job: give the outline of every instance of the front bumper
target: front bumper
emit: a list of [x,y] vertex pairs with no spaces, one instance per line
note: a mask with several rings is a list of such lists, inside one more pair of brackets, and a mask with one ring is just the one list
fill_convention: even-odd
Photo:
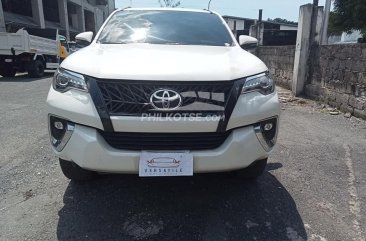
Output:
[[[64,149],[60,152],[54,151],[60,158],[74,162],[82,168],[99,172],[118,173],[138,173],[139,167],[139,158],[142,151],[117,150],[108,145],[95,128],[88,127],[76,124],[72,135]],[[230,171],[247,167],[257,160],[263,159],[267,158],[270,152],[265,151],[263,147],[260,143],[255,133],[254,126],[249,126],[236,129],[232,133],[220,147],[212,150],[196,151],[191,151],[194,158],[194,173],[208,172]]]
[[[55,150],[56,155],[65,160],[76,162],[82,168],[99,172],[118,173],[138,173],[139,160],[141,151],[116,149],[109,145],[97,130],[106,131],[104,123],[90,93],[72,89],[64,93],[57,92],[51,86],[47,101],[47,107],[49,115],[59,117],[75,124],[71,137],[62,149]],[[224,143],[217,148],[208,150],[190,151],[194,158],[194,173],[209,172],[230,171],[244,168],[258,160],[268,158],[272,148],[264,148],[263,140],[257,137],[254,125],[269,118],[278,117],[280,113],[280,107],[276,91],[268,96],[255,92],[244,94],[240,95],[230,116],[225,131],[233,130]],[[213,133],[218,131],[219,121],[202,121],[198,119],[181,119],[177,121],[154,121],[132,116],[110,116],[110,123],[114,132],[161,133]],[[172,151],[167,148],[167,152]]]

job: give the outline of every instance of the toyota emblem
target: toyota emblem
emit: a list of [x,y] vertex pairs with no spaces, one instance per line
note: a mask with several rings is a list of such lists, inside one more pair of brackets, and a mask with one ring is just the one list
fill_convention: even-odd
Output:
[[150,103],[156,110],[165,111],[170,111],[178,109],[182,104],[182,99],[181,95],[177,92],[173,90],[163,89],[161,89],[156,91],[151,95],[150,99]]

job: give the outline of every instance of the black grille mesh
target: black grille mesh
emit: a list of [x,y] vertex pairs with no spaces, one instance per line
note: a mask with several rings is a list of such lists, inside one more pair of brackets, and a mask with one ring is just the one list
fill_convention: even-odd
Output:
[[222,145],[231,133],[231,131],[223,133],[137,133],[115,132],[106,132],[99,130],[99,132],[110,146],[117,149],[130,150],[202,150],[213,149],[217,148]]
[[174,111],[173,113],[188,113],[215,114],[220,114],[224,113],[225,108],[233,83],[232,81],[191,82],[176,82],[136,81],[102,80],[98,80],[97,83],[101,91],[104,102],[110,115],[121,116],[125,115],[134,116],[140,116],[144,113],[155,113],[160,111],[155,110],[150,103],[150,98],[153,93],[160,89],[167,89],[176,91],[182,96],[183,102],[182,106]]

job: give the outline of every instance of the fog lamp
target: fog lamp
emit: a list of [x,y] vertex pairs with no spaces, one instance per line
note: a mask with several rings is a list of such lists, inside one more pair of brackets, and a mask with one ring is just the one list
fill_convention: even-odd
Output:
[[264,130],[266,131],[270,131],[273,127],[273,124],[271,123],[266,123],[264,126]]
[[59,130],[63,130],[64,129],[64,125],[61,123],[63,122],[57,121],[55,122],[54,123],[54,127]]
[[56,150],[60,152],[61,151],[62,151],[71,137],[72,134],[75,127],[75,124],[67,120],[57,117],[50,115],[49,118],[49,131],[50,139],[51,143]]
[[260,122],[254,125],[254,129],[257,137],[259,141],[263,147],[266,151],[270,151],[274,146],[276,142],[277,138],[278,126],[278,118],[276,117],[272,117],[274,118],[267,119]]

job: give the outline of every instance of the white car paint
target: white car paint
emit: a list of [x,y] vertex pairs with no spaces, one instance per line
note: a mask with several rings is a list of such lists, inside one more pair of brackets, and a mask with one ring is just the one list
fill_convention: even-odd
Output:
[[[244,78],[268,71],[264,63],[255,56],[242,49],[236,41],[234,46],[195,46],[144,44],[110,44],[106,45],[98,43],[94,40],[91,45],[75,53],[62,62],[61,68],[95,78],[123,80],[172,81],[230,81]],[[76,123],[75,129],[69,141],[63,150],[59,152],[54,150],[57,156],[65,160],[74,162],[83,168],[100,172],[137,173],[140,151],[118,150],[110,147],[96,129],[103,130],[103,125],[92,99],[90,93],[72,89],[62,94],[51,87],[47,101],[47,107],[50,115],[58,116]],[[280,107],[276,91],[268,95],[264,95],[258,92],[251,92],[239,96],[236,104],[227,126],[227,130],[234,130],[221,147],[212,150],[192,151],[194,158],[194,172],[228,171],[247,167],[257,160],[267,158],[271,152],[264,149],[254,131],[253,124],[272,117],[278,117],[280,113]],[[189,121],[182,120],[171,122],[162,120],[152,121],[131,116],[110,116],[114,131],[119,132],[168,133],[201,132],[215,132],[219,122],[216,120],[207,122],[194,119]],[[184,8],[177,11],[192,11]],[[206,12],[199,9],[197,12]],[[222,20],[229,31],[227,24]]]

